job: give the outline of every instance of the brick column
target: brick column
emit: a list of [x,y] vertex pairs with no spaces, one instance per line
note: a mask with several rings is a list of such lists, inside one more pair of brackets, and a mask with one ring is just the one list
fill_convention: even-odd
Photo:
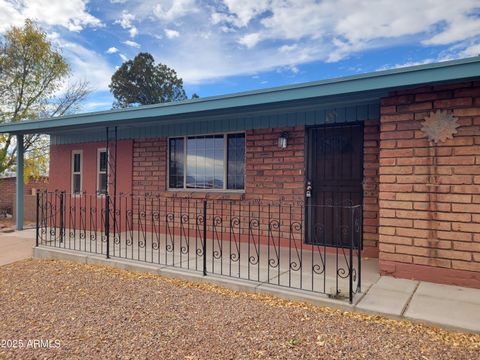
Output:
[[[424,87],[415,89],[395,92],[389,97],[382,100],[380,146],[380,271],[402,277],[469,286],[480,288],[480,83],[464,83]],[[460,126],[454,138],[434,147],[426,138],[421,129],[423,118],[435,109],[449,110],[458,117]]]

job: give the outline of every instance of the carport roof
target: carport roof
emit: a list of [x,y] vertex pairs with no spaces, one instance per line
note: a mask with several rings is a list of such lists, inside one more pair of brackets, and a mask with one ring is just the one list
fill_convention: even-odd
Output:
[[180,117],[193,117],[221,113],[230,113],[239,110],[263,108],[277,104],[289,104],[314,99],[317,103],[334,104],[378,100],[393,89],[398,89],[428,84],[466,80],[480,77],[480,56],[470,58],[380,71],[364,74],[272,88],[170,103],[104,111],[78,114],[52,118],[0,125],[0,133],[42,133],[53,134],[60,131],[78,130],[88,128],[127,125],[133,126],[140,125],[157,124]]

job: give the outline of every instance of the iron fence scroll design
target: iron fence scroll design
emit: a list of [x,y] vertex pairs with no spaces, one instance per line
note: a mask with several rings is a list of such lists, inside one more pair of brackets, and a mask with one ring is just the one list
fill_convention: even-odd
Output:
[[[36,204],[37,208],[36,245],[56,247],[68,250],[97,254],[109,258],[118,258],[144,262],[201,272],[205,275],[227,276],[267,284],[326,294],[335,297],[344,297],[351,301],[361,287],[362,206],[324,204],[308,205],[296,203],[279,203],[256,201],[215,200],[124,194],[111,195],[85,194],[70,194],[58,191],[37,193]],[[306,220],[306,215],[313,212],[330,215],[316,217],[314,222]]]

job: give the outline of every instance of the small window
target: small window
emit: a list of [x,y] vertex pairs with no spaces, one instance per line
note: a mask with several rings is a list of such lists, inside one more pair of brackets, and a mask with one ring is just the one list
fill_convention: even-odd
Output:
[[72,154],[72,193],[75,194],[79,194],[81,193],[82,181],[82,152],[80,151],[74,151]]
[[218,190],[244,190],[245,163],[245,135],[243,134],[235,134],[200,136],[173,138],[169,139],[169,188],[174,189],[195,189]]
[[107,151],[104,149],[99,149],[98,152],[97,181],[97,192],[100,194],[106,194],[107,190],[107,165],[108,167],[107,158]]

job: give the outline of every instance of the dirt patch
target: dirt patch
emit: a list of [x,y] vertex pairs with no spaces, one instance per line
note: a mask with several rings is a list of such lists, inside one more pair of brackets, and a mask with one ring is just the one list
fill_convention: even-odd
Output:
[[[265,296],[238,292],[207,284],[199,284],[152,275],[138,274],[102,266],[84,265],[54,260],[27,260],[0,267],[0,340],[22,340],[23,344],[31,344],[29,348],[13,349],[0,346],[0,358],[93,358],[230,359],[278,358],[283,359],[311,358],[316,359],[469,359],[480,358],[480,335],[451,332],[406,321],[389,320],[379,316],[369,316]],[[33,340],[43,340],[43,345],[33,349]]]

